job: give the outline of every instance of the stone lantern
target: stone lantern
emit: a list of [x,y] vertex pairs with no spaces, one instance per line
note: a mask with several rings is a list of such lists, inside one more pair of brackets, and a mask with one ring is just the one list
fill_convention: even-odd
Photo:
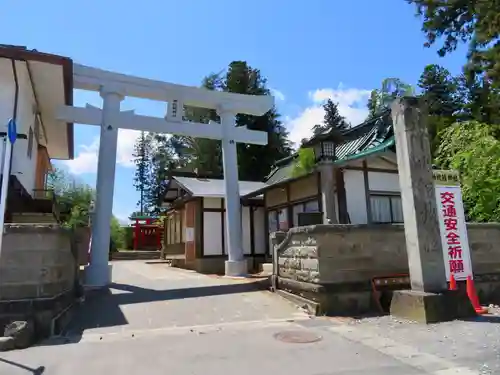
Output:
[[332,162],[336,159],[336,143],[331,140],[321,140],[313,143],[312,148],[314,152],[315,160],[317,163]]
[[343,137],[338,129],[331,129],[326,132],[315,136],[303,143],[302,147],[313,148],[315,160],[319,166],[320,176],[320,187],[322,203],[321,205],[323,213],[323,224],[334,224],[339,222],[337,212],[337,204],[335,196],[336,186],[334,168],[334,163],[337,158],[336,151],[336,145],[342,142]]
[[314,152],[315,160],[318,163],[333,163],[336,159],[336,145],[342,141],[343,137],[339,130],[335,129],[330,129],[329,131],[320,134],[313,137],[307,141],[303,143],[302,147],[312,148]]

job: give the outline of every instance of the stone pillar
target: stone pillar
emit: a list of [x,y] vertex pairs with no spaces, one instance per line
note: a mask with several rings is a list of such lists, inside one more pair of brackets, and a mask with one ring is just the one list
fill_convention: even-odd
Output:
[[432,176],[430,147],[426,121],[426,114],[422,109],[417,98],[408,97],[395,100],[392,106],[392,114],[396,143],[396,148],[405,233],[412,291],[395,291],[391,304],[391,314],[409,319],[427,323],[438,322],[476,314],[466,296],[458,293],[448,293],[437,211],[437,207]]
[[118,128],[109,125],[111,120],[120,110],[120,104],[123,99],[122,95],[114,91],[103,88],[100,95],[103,99],[103,115],[100,136],[100,142],[98,158],[95,211],[92,229],[91,263],[86,272],[86,284],[95,287],[103,287],[107,285],[111,282],[111,267],[108,263],[109,257],[110,235],[110,224],[112,216],[114,185],[116,161],[117,150]]
[[416,98],[403,98],[394,103],[392,109],[392,115],[396,140],[396,147],[402,203],[405,227],[406,245],[409,262],[412,289],[427,292],[440,292],[447,289],[445,269],[440,235],[436,201],[432,175],[430,146],[425,115],[419,106]]
[[228,259],[225,263],[225,276],[245,276],[248,272],[248,267],[244,255],[242,243],[241,203],[240,199],[238,169],[236,142],[231,138],[232,134],[231,131],[235,126],[235,115],[230,112],[221,111],[220,115],[223,132],[222,143],[223,165],[223,169],[225,188],[225,222],[226,236],[225,236],[228,253]]
[[320,166],[321,194],[322,203],[323,219],[323,224],[338,224],[338,216],[336,207],[335,190],[336,183],[335,185],[334,166],[330,163],[325,163]]

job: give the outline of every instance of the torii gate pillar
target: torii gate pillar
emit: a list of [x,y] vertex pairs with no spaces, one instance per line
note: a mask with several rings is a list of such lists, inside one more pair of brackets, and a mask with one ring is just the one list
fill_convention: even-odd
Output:
[[226,233],[225,238],[228,251],[228,259],[225,263],[225,275],[230,276],[242,276],[248,273],[248,266],[244,256],[242,244],[241,200],[239,190],[239,183],[236,142],[230,136],[229,130],[235,126],[235,115],[229,112],[224,112],[220,111],[221,125],[223,129],[222,146],[223,165],[225,189],[225,211]]
[[103,100],[103,105],[102,124],[100,128],[100,139],[98,159],[96,189],[96,198],[94,219],[92,223],[92,232],[91,255],[90,265],[86,270],[86,282],[91,286],[103,286],[108,285],[111,281],[111,274],[112,266],[108,264],[109,257],[110,235],[111,234],[110,225],[112,214],[117,151],[118,129],[111,124],[113,116],[120,111],[120,104],[124,96],[117,92],[103,88],[100,93]]

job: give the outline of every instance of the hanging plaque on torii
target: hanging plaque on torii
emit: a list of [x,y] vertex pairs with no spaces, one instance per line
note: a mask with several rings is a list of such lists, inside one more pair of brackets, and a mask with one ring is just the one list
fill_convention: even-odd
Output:
[[[227,276],[240,276],[247,273],[247,264],[244,258],[242,244],[240,206],[236,143],[267,145],[267,132],[250,130],[245,127],[235,127],[235,114],[263,115],[273,107],[275,99],[271,96],[255,96],[213,91],[195,87],[179,85],[121,74],[81,65],[73,64],[74,88],[99,92],[103,100],[103,110],[90,106],[82,107],[62,106],[57,113],[58,119],[79,124],[96,125],[101,127],[97,174],[95,215],[93,220],[92,261],[86,273],[87,284],[94,286],[106,286],[111,280],[111,268],[108,264],[108,257],[113,198],[118,132],[118,128],[222,140],[223,164],[226,194],[226,235],[228,246],[228,258],[225,269]],[[161,118],[136,114],[132,111],[120,111],[120,104],[125,96],[168,102],[168,109],[165,118]],[[221,123],[202,124],[183,121],[183,106],[199,107],[217,110]]]

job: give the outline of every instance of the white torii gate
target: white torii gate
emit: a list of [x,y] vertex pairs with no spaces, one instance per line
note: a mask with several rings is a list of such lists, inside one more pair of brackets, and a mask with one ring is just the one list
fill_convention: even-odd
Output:
[[[263,115],[274,106],[274,98],[270,96],[254,96],[212,91],[195,87],[185,86],[120,74],[95,68],[74,64],[73,69],[74,88],[99,92],[103,100],[103,110],[88,105],[84,108],[80,107],[64,106],[58,109],[57,118],[64,121],[83,124],[101,126],[97,174],[95,214],[92,228],[91,263],[85,273],[88,285],[100,287],[109,284],[111,280],[111,268],[108,264],[108,258],[117,149],[118,128],[222,140],[223,165],[226,193],[225,197],[226,211],[228,258],[225,264],[225,273],[229,276],[241,276],[247,274],[247,265],[243,254],[241,230],[240,201],[236,142],[263,145],[267,144],[267,133],[235,126],[235,117],[238,113],[258,116]],[[131,111],[120,111],[120,103],[125,96],[149,99],[168,102],[168,110],[165,118],[138,115]],[[214,123],[206,124],[191,123],[183,121],[183,105],[215,109],[221,118],[221,124]]]

